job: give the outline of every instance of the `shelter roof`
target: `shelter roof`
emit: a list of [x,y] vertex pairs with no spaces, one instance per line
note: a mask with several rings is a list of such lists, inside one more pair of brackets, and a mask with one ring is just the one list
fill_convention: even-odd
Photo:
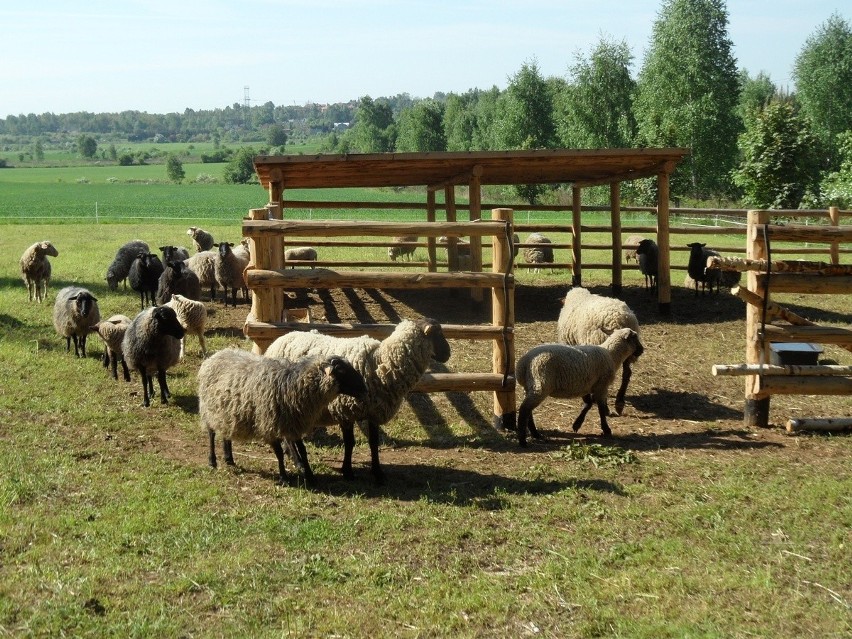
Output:
[[424,186],[436,188],[466,183],[475,175],[483,185],[540,184],[572,183],[576,186],[589,186],[630,180],[671,172],[690,150],[682,148],[645,148],[641,149],[556,149],[550,150],[355,154],[255,156],[254,165],[262,186],[268,189],[270,182],[281,182],[283,189],[401,186]]

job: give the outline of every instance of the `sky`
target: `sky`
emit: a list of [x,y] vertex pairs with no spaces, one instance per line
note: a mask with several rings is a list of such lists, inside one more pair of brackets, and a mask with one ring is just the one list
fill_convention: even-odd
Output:
[[[3,2],[0,7],[0,116],[46,113],[140,111],[162,113],[221,108],[245,103],[247,95],[253,107],[270,101],[276,105],[344,102],[367,95],[375,98],[406,93],[418,98],[478,88],[504,87],[524,63],[535,62],[543,76],[566,77],[578,54],[586,57],[602,39],[626,42],[634,57],[632,73],[637,76],[664,0],[207,0],[200,2],[189,0],[39,0],[33,3]],[[807,40],[834,12],[852,23],[852,5],[846,0],[728,0],[728,31],[737,65],[754,75],[763,70],[775,84],[793,91],[792,65]]]

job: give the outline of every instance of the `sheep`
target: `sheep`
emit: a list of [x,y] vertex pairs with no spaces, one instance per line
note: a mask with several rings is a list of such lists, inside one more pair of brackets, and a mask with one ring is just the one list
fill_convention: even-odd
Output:
[[[472,263],[471,248],[469,243],[461,238],[457,238],[456,248],[457,266],[458,270],[470,270]],[[440,246],[447,247],[449,243],[447,236],[441,236],[436,239],[436,244]]]
[[233,466],[232,440],[260,439],[270,445],[277,457],[280,483],[284,484],[287,478],[281,441],[287,442],[288,448],[307,483],[313,479],[303,441],[319,424],[322,413],[340,394],[360,398],[367,392],[364,378],[350,363],[338,356],[311,356],[292,361],[270,358],[235,348],[229,348],[216,353],[202,363],[198,373],[199,414],[202,428],[207,430],[209,441],[209,466],[216,468],[215,434],[222,436],[225,462]]
[[188,249],[182,246],[179,247],[171,245],[158,247],[162,254],[162,261],[164,264],[170,261],[183,261],[189,258],[190,256]]
[[91,327],[100,321],[100,315],[97,300],[90,291],[84,288],[73,286],[62,288],[57,294],[53,312],[53,321],[55,329],[59,335],[66,338],[66,352],[70,352],[70,345],[72,338],[75,346],[75,356],[86,358],[86,339]]
[[392,261],[396,261],[398,257],[405,256],[410,262],[417,247],[412,245],[400,244],[401,243],[415,243],[419,241],[419,236],[413,235],[392,237],[393,245],[388,247],[388,258]]
[[149,252],[149,248],[148,244],[141,240],[132,240],[119,248],[113,261],[107,270],[106,279],[110,291],[115,291],[119,282],[123,282],[126,289],[126,281],[132,264],[140,252]]
[[609,413],[607,406],[608,390],[620,366],[629,359],[635,359],[642,355],[644,348],[637,333],[628,327],[615,330],[601,345],[588,345],[543,344],[532,348],[516,362],[516,380],[524,389],[524,398],[518,412],[518,438],[520,446],[526,446],[526,435],[528,427],[532,436],[540,438],[531,412],[548,397],[566,398],[583,397],[584,405],[572,426],[574,432],[578,431],[593,403],[597,403],[603,436],[611,436],[611,430],[606,419]]
[[131,288],[139,293],[141,308],[145,308],[148,303],[154,305],[160,277],[164,271],[164,266],[156,254],[143,251],[139,253],[131,265],[128,277]]
[[189,227],[186,233],[192,238],[195,249],[197,253],[205,251],[211,250],[214,245],[214,238],[210,233],[198,227]]
[[714,283],[718,294],[720,286],[720,271],[717,269],[706,269],[708,257],[720,255],[714,250],[706,248],[705,243],[694,242],[687,245],[690,249],[690,254],[687,268],[688,274],[694,285],[695,296],[698,296],[698,284],[701,283],[701,294],[705,295],[705,287],[709,287],[709,292],[712,294]]
[[117,364],[120,359],[123,371],[123,377],[125,381],[130,382],[130,373],[122,353],[122,341],[127,328],[131,324],[131,319],[125,315],[117,314],[92,326],[90,330],[97,333],[105,345],[103,360],[104,367],[111,368],[111,375],[114,380],[118,380],[117,371]]
[[[174,292],[166,305],[174,309],[181,325],[184,329],[186,334],[193,334],[198,336],[202,357],[206,359],[207,353],[204,333],[207,317],[207,309],[203,302],[197,301]],[[179,358],[183,358],[185,351],[185,337],[181,341]]]
[[657,243],[650,239],[641,239],[635,252],[638,262],[640,271],[644,277],[644,283],[645,287],[652,291],[656,289],[657,284],[659,249]]
[[33,244],[25,250],[20,259],[20,269],[23,280],[28,290],[28,301],[32,302],[34,299],[40,303],[45,299],[51,275],[51,265],[47,257],[49,256],[58,257],[58,251],[50,241],[46,240]]
[[160,391],[161,403],[167,404],[170,393],[167,385],[166,371],[179,361],[180,351],[180,341],[184,336],[185,332],[178,320],[175,310],[167,306],[157,306],[144,309],[132,320],[125,333],[122,343],[124,359],[130,369],[138,371],[142,380],[143,392],[143,407],[149,407],[153,394],[153,374],[156,373]]
[[624,250],[624,258],[626,263],[630,263],[631,259],[638,263],[637,248],[642,240],[647,239],[640,235],[629,235],[623,243],[626,248]]
[[[300,261],[310,261],[315,262],[317,259],[317,251],[313,247],[307,246],[296,247],[285,250],[284,255],[285,262]],[[315,268],[312,264],[310,268]]]
[[249,262],[248,257],[243,258],[242,253],[232,250],[234,244],[229,242],[223,242],[215,244],[219,249],[214,264],[214,271],[217,284],[222,287],[224,295],[223,300],[227,306],[228,289],[232,289],[232,303],[236,308],[237,289],[241,289],[247,301],[248,295],[243,276],[243,272]]
[[364,376],[369,392],[367,398],[362,401],[349,398],[339,398],[330,404],[320,420],[321,425],[340,424],[344,441],[343,476],[350,480],[353,476],[351,459],[355,441],[354,434],[354,422],[366,422],[371,455],[371,470],[376,481],[381,484],[384,480],[378,453],[379,427],[395,415],[409,391],[413,388],[427,368],[431,359],[444,363],[449,359],[451,351],[440,324],[433,319],[421,318],[415,321],[405,319],[397,325],[391,335],[381,341],[365,336],[350,338],[340,338],[312,332],[291,332],[276,339],[266,351],[265,356],[293,360],[308,355],[327,355],[336,353],[346,358]]
[[165,269],[159,277],[155,299],[158,306],[167,303],[175,293],[179,293],[192,300],[201,300],[201,287],[198,276],[181,261],[167,261]]
[[215,251],[200,251],[185,261],[185,265],[198,277],[199,283],[202,289],[209,287],[210,291],[210,301],[215,300],[217,284],[215,274],[215,264],[218,253]]
[[[569,345],[581,345],[585,344],[600,345],[616,330],[622,328],[629,328],[638,334],[640,331],[637,317],[627,304],[620,300],[592,294],[589,290],[581,287],[573,287],[565,296],[557,324],[556,342]],[[617,414],[621,414],[624,408],[626,391],[632,374],[633,359],[629,358],[623,362],[621,384],[616,396],[615,407]]]
[[[545,245],[551,244],[551,240],[545,236],[538,233],[532,233],[527,238],[525,243],[539,244],[543,246],[529,247],[525,248],[523,252],[523,256],[526,263],[531,264],[552,264],[554,260],[553,248]],[[538,272],[538,266],[534,270]]]

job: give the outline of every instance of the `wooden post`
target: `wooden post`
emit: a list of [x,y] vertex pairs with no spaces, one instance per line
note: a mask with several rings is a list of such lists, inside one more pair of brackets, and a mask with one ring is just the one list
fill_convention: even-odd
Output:
[[[492,272],[508,274],[506,281],[510,284],[506,288],[496,287],[492,289],[492,325],[504,327],[502,337],[494,340],[492,355],[492,372],[503,375],[505,379],[514,378],[515,370],[514,331],[515,314],[514,307],[513,256],[510,249],[509,238],[503,234],[494,236],[492,243]],[[514,379],[511,380],[511,388],[494,392],[494,427],[498,430],[516,430],[516,395]],[[491,220],[509,222],[509,233],[513,233],[513,209],[492,209]]]
[[[839,264],[839,240],[834,240],[830,246],[830,258],[832,264]],[[840,226],[840,211],[839,207],[834,206],[829,208],[830,225],[836,226]]]
[[[746,427],[769,427],[769,418],[770,396],[763,397],[760,392],[760,377],[755,375],[745,377],[745,398],[744,421]],[[768,363],[769,350],[768,345],[759,335],[762,315],[762,310],[751,304],[746,305],[746,364],[752,365]],[[765,211],[749,210],[748,215],[747,238],[747,259],[767,259],[765,242],[756,232],[757,224],[768,224],[769,214]],[[747,275],[747,289],[768,302],[769,291],[758,285],[758,272],[750,271]]]
[[610,184],[610,205],[612,237],[612,291],[615,296],[620,296],[622,292],[622,254],[620,207],[620,182],[614,182]]
[[[270,270],[282,268],[282,245],[279,236],[270,234],[259,237],[253,237],[249,239],[250,263],[247,270],[258,269]],[[283,288],[263,287],[252,291],[252,306],[246,324],[253,320],[265,322],[280,322],[283,314]],[[271,214],[277,214],[280,210],[277,204],[270,204],[268,208],[250,209],[248,219],[254,220],[268,220]],[[253,352],[262,354],[273,340],[260,338],[254,341]]]
[[[445,189],[446,222],[457,222],[455,200],[455,191],[454,186],[448,184]],[[447,236],[447,249],[448,271],[458,271],[458,254],[457,250],[458,240],[456,236]]]
[[273,219],[283,219],[283,195],[284,191],[283,184],[283,175],[280,168],[271,169],[270,175],[269,190],[269,203],[272,204],[277,205],[277,217]]
[[[437,268],[436,255],[436,245],[434,236],[427,236],[428,272],[436,272]],[[436,204],[435,191],[431,189],[427,189],[427,211],[426,209],[427,222],[434,223],[436,219]]]
[[661,171],[658,175],[657,231],[658,256],[658,274],[657,278],[658,296],[658,310],[661,315],[668,316],[671,311],[671,286],[669,216],[669,174]]
[[581,238],[581,188],[576,186],[572,186],[572,285],[577,286],[581,286],[582,278]]
[[[469,182],[469,217],[470,221],[480,220],[481,216],[481,201],[480,178],[483,170],[481,166],[477,165],[473,170]],[[471,261],[470,270],[477,272],[481,272],[482,268],[482,244],[480,236],[472,236],[469,238],[470,244],[470,255]],[[473,303],[478,306],[482,305],[484,298],[484,294],[483,289],[478,288],[470,290]]]

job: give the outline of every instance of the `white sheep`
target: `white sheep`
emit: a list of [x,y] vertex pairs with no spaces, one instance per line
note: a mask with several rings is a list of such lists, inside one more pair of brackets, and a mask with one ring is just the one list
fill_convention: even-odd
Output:
[[184,262],[188,269],[195,273],[198,278],[201,289],[210,288],[210,301],[215,300],[217,283],[215,272],[215,265],[218,253],[214,251],[207,250],[198,252]]
[[376,481],[381,483],[384,478],[378,455],[379,427],[389,421],[398,411],[404,399],[426,370],[431,359],[444,363],[450,358],[450,347],[438,322],[427,318],[415,320],[402,320],[388,337],[381,341],[366,336],[347,338],[328,336],[313,332],[292,332],[275,339],[264,355],[292,360],[309,355],[323,355],[338,354],[345,358],[364,376],[369,392],[363,401],[343,396],[331,403],[320,419],[321,425],[340,424],[344,441],[344,457],[342,471],[346,479],[353,476],[351,463],[354,444],[354,423],[366,422],[371,455],[371,470]]
[[548,397],[567,398],[583,397],[584,405],[572,426],[575,432],[579,430],[589,409],[595,403],[598,407],[603,436],[611,436],[611,430],[607,422],[608,411],[607,398],[609,388],[624,360],[638,358],[644,350],[637,333],[628,327],[614,331],[601,345],[588,345],[543,344],[531,349],[518,360],[516,366],[516,377],[518,384],[524,388],[525,395],[518,412],[518,439],[521,446],[526,446],[527,428],[536,439],[540,437],[531,412]]
[[[639,334],[639,324],[636,315],[624,301],[592,294],[587,288],[573,287],[565,296],[557,324],[556,342],[575,346],[584,344],[601,345],[616,329],[629,328]],[[629,358],[623,362],[621,384],[615,400],[615,410],[620,415],[624,407],[626,391],[632,374],[633,359]]]
[[113,261],[107,270],[106,279],[109,290],[115,291],[119,282],[124,282],[126,289],[126,281],[132,264],[140,252],[149,253],[149,248],[148,244],[141,240],[132,240],[119,248]]
[[42,302],[46,296],[47,290],[51,275],[51,265],[47,257],[49,256],[58,257],[58,251],[50,241],[45,240],[36,243],[27,248],[20,259],[20,269],[23,280],[28,290],[28,300]]
[[180,343],[180,358],[184,357],[186,336],[192,334],[198,336],[202,358],[206,358],[207,354],[205,337],[204,333],[207,319],[207,309],[203,302],[193,300],[176,293],[172,295],[167,305],[175,310],[178,320],[186,332]]
[[[554,260],[553,248],[549,245],[552,243],[550,239],[539,233],[532,233],[527,238],[525,243],[538,244],[539,246],[524,248],[523,255],[525,262],[529,264],[552,264]],[[538,272],[539,268],[537,266],[534,272]]]
[[122,344],[124,359],[130,369],[138,371],[141,377],[143,388],[143,406],[148,407],[153,393],[153,374],[157,376],[162,404],[166,404],[170,395],[166,378],[166,371],[179,362],[180,352],[180,341],[184,336],[185,331],[179,322],[174,309],[166,306],[158,306],[144,309],[132,320],[126,331]]
[[638,235],[631,235],[623,241],[624,251],[624,258],[626,263],[628,263],[632,260],[638,263],[637,248],[640,242],[645,239],[644,236]]
[[193,239],[193,243],[197,252],[201,252],[211,250],[214,245],[214,238],[210,233],[198,227],[189,227],[186,233]]
[[91,327],[100,321],[100,317],[97,299],[87,289],[74,286],[62,288],[57,294],[53,311],[53,321],[55,329],[59,335],[66,338],[66,352],[70,352],[70,345],[72,338],[75,346],[75,356],[86,358],[86,339]]
[[111,377],[117,381],[117,363],[121,362],[124,380],[130,382],[129,370],[123,356],[122,347],[122,342],[127,329],[131,322],[130,318],[125,315],[117,314],[99,322],[91,327],[92,331],[97,333],[105,345],[103,361],[104,367],[111,368]]
[[419,236],[413,235],[408,235],[404,236],[393,237],[391,241],[395,244],[388,247],[388,258],[392,261],[396,261],[397,258],[404,256],[410,261],[417,247],[409,244],[411,243],[415,243],[419,241]]
[[237,289],[242,290],[246,301],[248,296],[243,274],[244,269],[248,266],[249,258],[241,251],[232,250],[234,244],[230,242],[221,242],[215,245],[219,248],[214,265],[214,270],[217,284],[223,289],[223,300],[227,306],[228,300],[228,290],[231,289],[233,306],[236,306]]
[[[300,247],[294,247],[285,250],[284,255],[285,262],[300,261],[306,261],[315,262],[317,259],[317,252],[315,248],[308,246],[304,246]],[[310,268],[314,268],[313,264]]]
[[222,438],[226,464],[233,465],[232,440],[261,439],[272,447],[278,462],[280,483],[285,483],[286,477],[281,440],[286,442],[296,464],[302,471],[307,482],[313,479],[303,441],[319,424],[321,415],[340,394],[362,397],[367,390],[362,376],[344,359],[338,356],[302,358],[292,362],[263,356],[230,347],[216,353],[202,363],[198,373],[199,420],[209,436],[209,465],[216,468],[215,438],[218,433]]

